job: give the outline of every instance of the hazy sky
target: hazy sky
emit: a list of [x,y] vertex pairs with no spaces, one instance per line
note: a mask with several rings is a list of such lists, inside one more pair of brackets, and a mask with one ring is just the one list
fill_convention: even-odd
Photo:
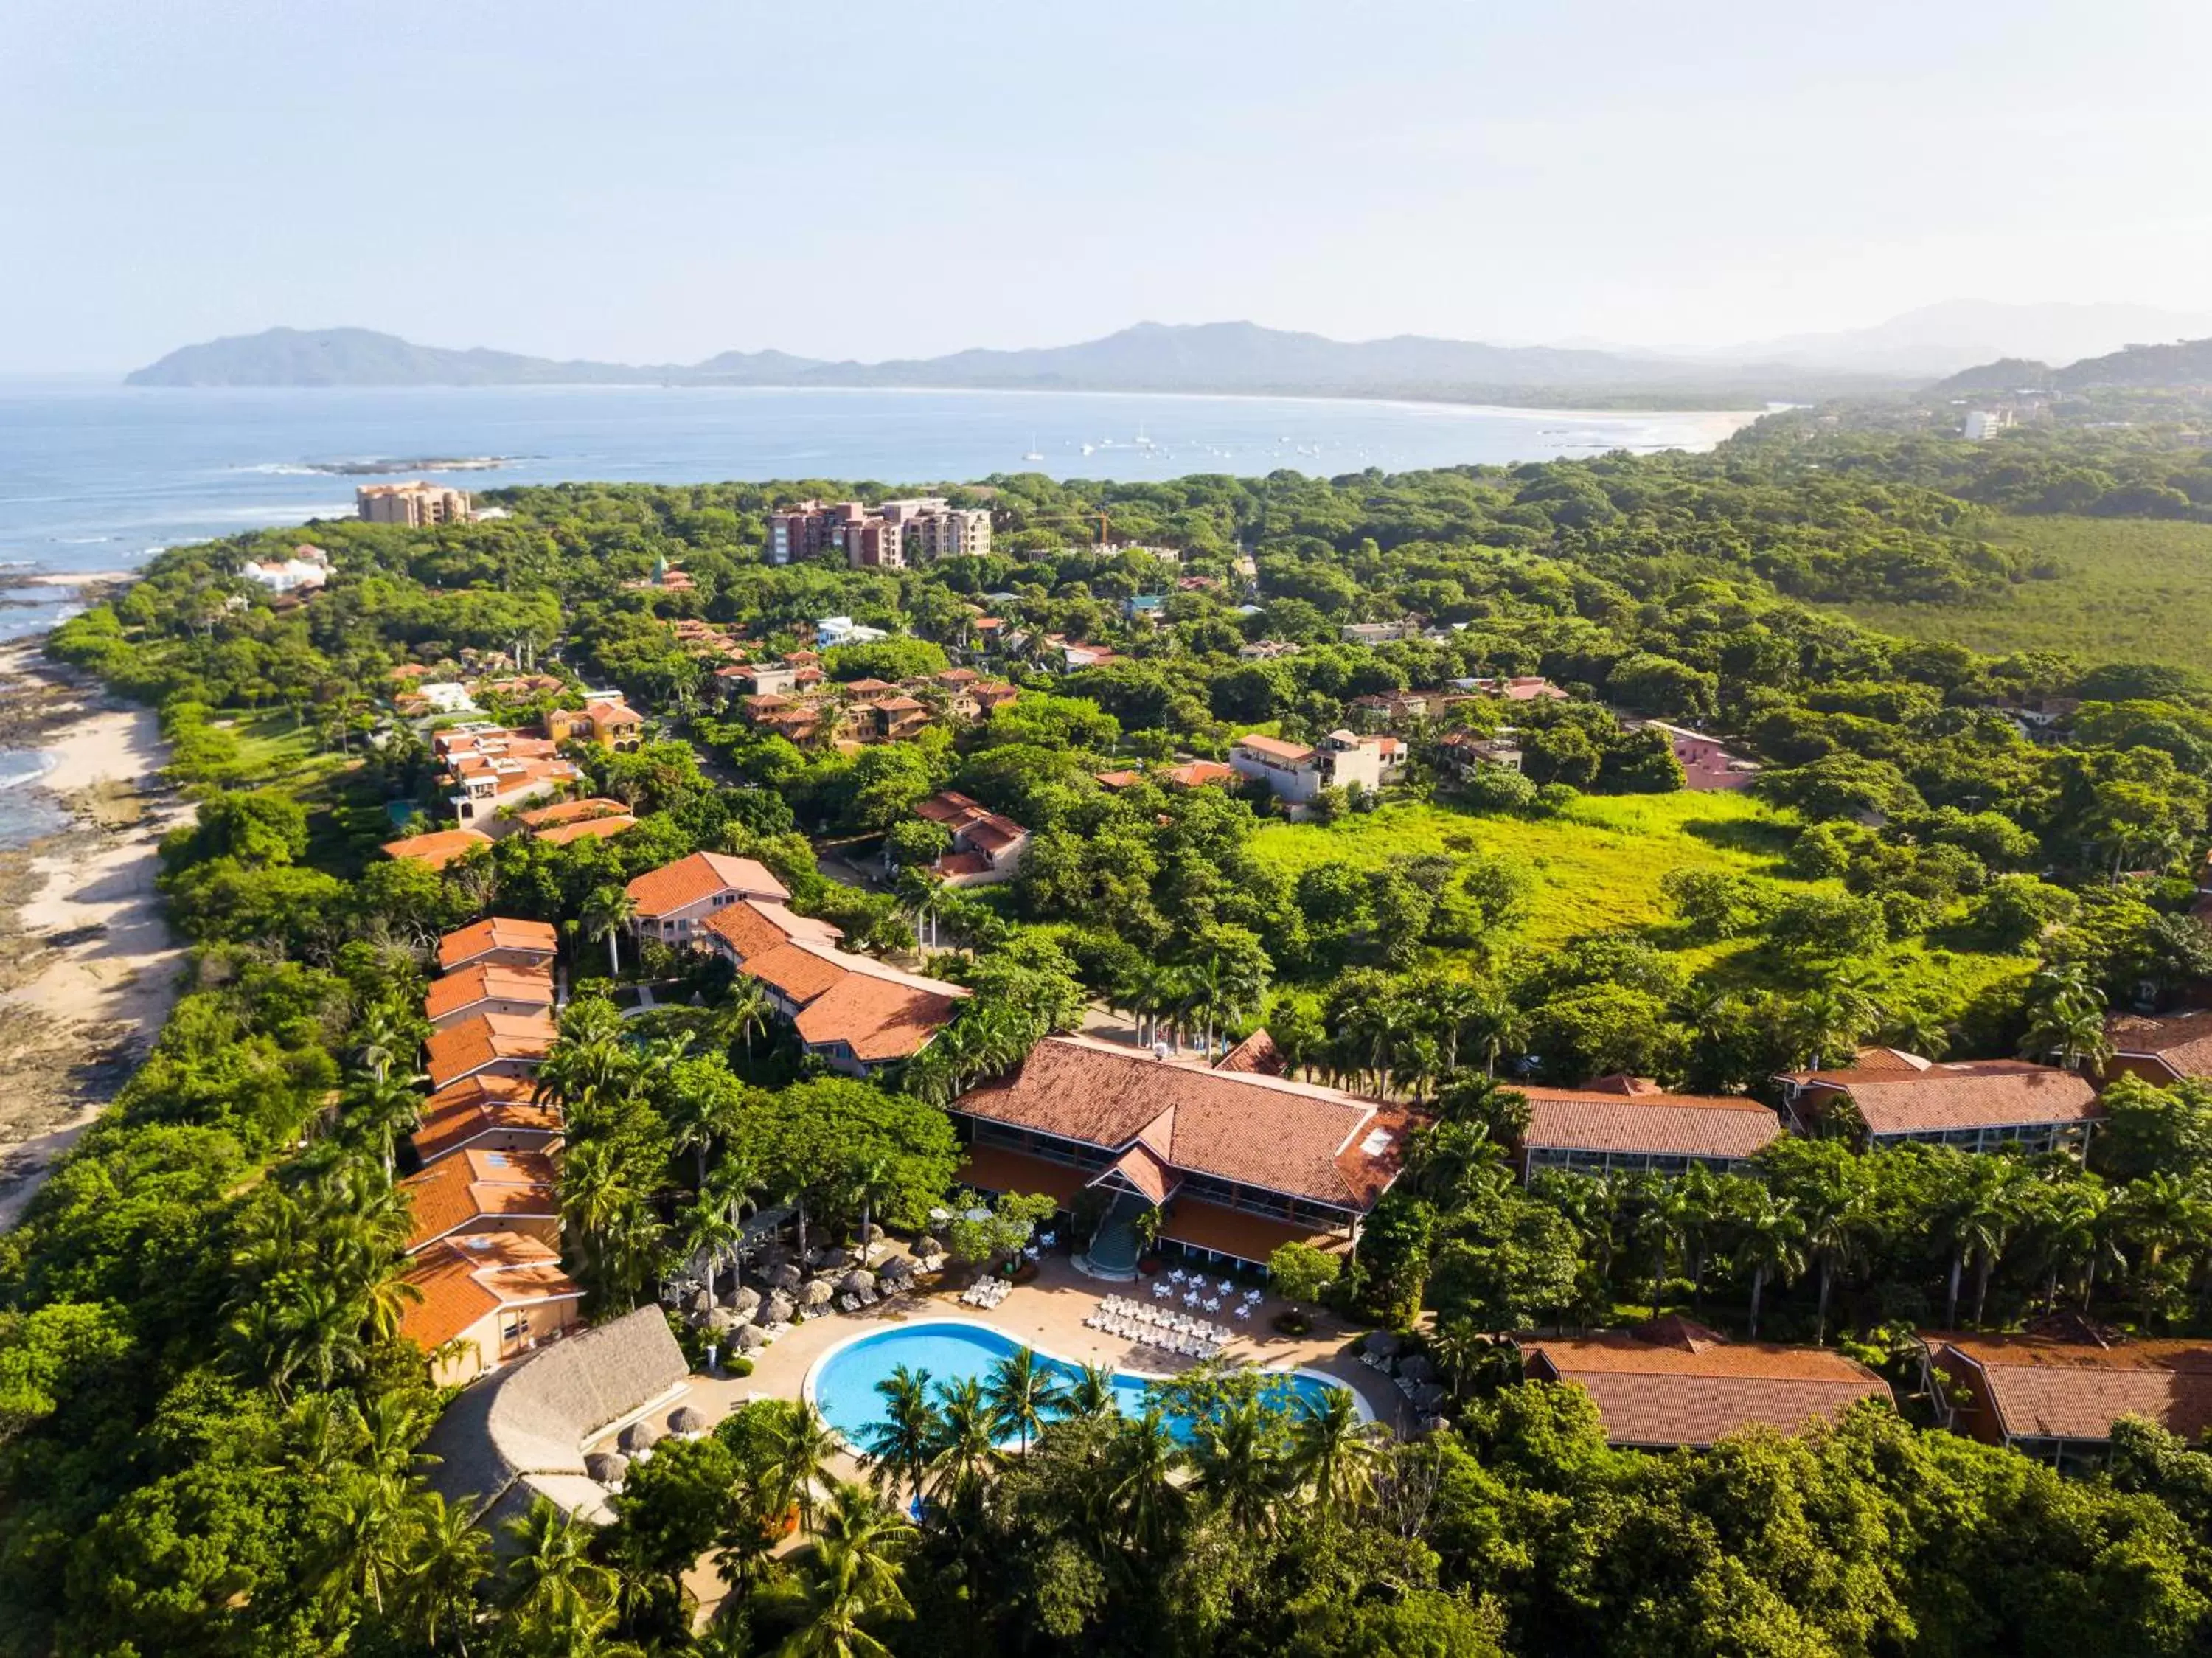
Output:
[[1873,0],[1824,8],[1757,0],[1462,0],[1145,3],[1145,0],[569,3],[321,0],[10,0],[0,48],[0,369],[127,368],[191,340],[279,324],[381,327],[423,342],[655,362],[761,347],[863,357],[1070,341],[1136,321],[1243,319],[1356,338],[1408,331],[1462,338],[1713,343],[1867,323],[1936,299],[2118,300],[2212,309],[2210,6],[2199,0]]

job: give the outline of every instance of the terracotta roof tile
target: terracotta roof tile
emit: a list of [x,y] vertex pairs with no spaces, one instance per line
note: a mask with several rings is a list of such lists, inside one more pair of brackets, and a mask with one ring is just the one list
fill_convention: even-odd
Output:
[[1874,1372],[1832,1350],[1756,1343],[1729,1343],[1684,1320],[1670,1319],[1638,1331],[1606,1331],[1578,1338],[1522,1338],[1519,1344],[1532,1375],[1582,1386],[1596,1404],[1611,1443],[1644,1447],[1706,1446],[1750,1427],[1763,1425],[1789,1435],[1837,1417],[1861,1399],[1891,1399],[1887,1387]]
[[558,1033],[550,1013],[526,1016],[492,1014],[478,1015],[432,1033],[426,1042],[427,1069],[433,1088],[441,1089],[493,1063],[534,1064],[542,1059]]
[[803,1005],[819,997],[844,975],[845,969],[796,943],[788,942],[759,955],[745,958],[738,970],[771,988],[789,1002]]
[[479,846],[488,847],[492,844],[491,838],[475,829],[459,828],[434,832],[385,843],[380,849],[389,857],[423,863],[434,869],[441,869]]
[[1237,776],[1233,768],[1219,762],[1206,760],[1198,760],[1166,768],[1159,774],[1163,781],[1177,786],[1188,788],[1232,783]]
[[633,879],[626,889],[641,918],[654,918],[729,891],[781,903],[789,901],[790,893],[763,865],[750,858],[702,851]]
[[607,839],[621,834],[635,826],[638,820],[627,814],[585,820],[534,831],[533,838],[564,846],[580,839]]
[[1279,1078],[1186,1067],[1087,1039],[1055,1036],[1038,1044],[1018,1074],[971,1091],[955,1104],[958,1111],[1118,1152],[1172,1109],[1172,1143],[1160,1149],[1176,1167],[1352,1210],[1366,1209],[1395,1177],[1411,1115],[1331,1089]]
[[713,912],[702,923],[703,930],[723,942],[741,961],[778,949],[795,938],[807,938],[832,944],[843,936],[840,930],[816,918],[799,916],[782,905],[746,899]]
[[557,936],[552,924],[495,916],[446,935],[440,941],[438,957],[440,969],[448,972],[482,955],[496,951],[538,952],[550,957],[556,952]]
[[580,1297],[581,1289],[561,1270],[557,1255],[548,1247],[520,1234],[492,1233],[433,1243],[409,1261],[401,1278],[421,1292],[422,1301],[404,1308],[398,1332],[428,1350],[454,1338],[499,1308]]
[[951,1018],[958,1003],[954,996],[927,991],[858,972],[848,972],[798,1014],[795,1022],[800,1038],[810,1045],[844,1045],[863,1064],[882,1064],[913,1056]]
[[1746,1159],[1780,1136],[1781,1125],[1774,1111],[1757,1101],[1739,1097],[1618,1092],[1593,1087],[1583,1089],[1523,1088],[1529,1101],[1529,1125],[1522,1137],[1524,1147],[1616,1154]]
[[430,982],[424,1000],[424,1012],[434,1022],[482,1002],[492,1000],[521,1003],[550,1009],[555,999],[553,978],[549,966],[525,967],[478,962],[443,976]]
[[2180,1077],[2212,1077],[2212,1011],[2193,1010],[2165,1015],[2118,1015],[2107,1021],[2106,1033],[2118,1054],[2157,1058]]
[[[554,1137],[562,1133],[565,1126],[563,1112],[556,1106],[532,1100],[530,1082],[517,1078],[482,1078],[446,1091],[427,1107],[410,1140],[417,1158],[424,1167],[468,1147],[473,1141],[487,1134],[524,1132]],[[471,1093],[470,1084],[478,1082],[511,1083],[515,1091],[484,1089]]]
[[1813,1089],[1846,1092],[1870,1133],[1880,1135],[2090,1120],[2102,1113],[2094,1088],[2078,1075],[2023,1061],[1982,1060],[1933,1064],[1918,1071],[1873,1069],[1804,1074],[1800,1080]]
[[550,1159],[539,1153],[503,1153],[468,1150],[444,1158],[398,1184],[410,1199],[413,1218],[409,1243],[410,1253],[459,1228],[491,1216],[551,1217],[558,1214],[555,1167]]
[[1268,1076],[1281,1076],[1286,1069],[1282,1055],[1267,1031],[1263,1027],[1255,1030],[1218,1060],[1213,1068],[1222,1071],[1254,1073]]
[[2212,1425],[2212,1342],[2198,1339],[2120,1341],[2106,1345],[2031,1334],[1995,1336],[1936,1332],[1923,1335],[1938,1366],[1957,1379],[1968,1362],[1979,1368],[2002,1431],[2008,1436],[2095,1442],[2109,1439],[2112,1423],[2121,1415],[2140,1415],[2192,1442]]
[[591,819],[627,814],[629,809],[621,802],[603,797],[587,797],[533,808],[516,814],[518,821],[532,829],[545,828]]
[[1237,739],[1234,747],[1244,748],[1261,755],[1293,764],[1302,764],[1315,758],[1316,751],[1309,746],[1290,742],[1261,735],[1252,734]]

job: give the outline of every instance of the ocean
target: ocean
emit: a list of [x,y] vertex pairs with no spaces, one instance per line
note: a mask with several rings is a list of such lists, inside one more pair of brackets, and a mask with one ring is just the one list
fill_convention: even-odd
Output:
[[821,479],[908,484],[1035,470],[1060,478],[1142,479],[1209,472],[1254,475],[1285,468],[1321,475],[1660,449],[1709,448],[1762,411],[1595,413],[1368,400],[1115,393],[599,387],[462,388],[135,389],[94,379],[0,379],[0,639],[43,631],[75,609],[73,588],[23,585],[28,577],[126,570],[168,545],[351,512],[358,466],[427,460],[499,460],[487,470],[402,466],[398,475],[432,477],[468,488],[570,480],[669,482]]

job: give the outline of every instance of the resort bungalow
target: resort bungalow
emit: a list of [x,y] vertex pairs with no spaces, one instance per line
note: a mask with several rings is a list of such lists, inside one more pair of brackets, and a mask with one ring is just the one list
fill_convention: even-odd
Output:
[[516,814],[516,820],[530,831],[533,838],[562,845],[580,838],[605,838],[623,832],[638,821],[620,801],[593,796],[531,809]]
[[2114,1015],[2107,1021],[2106,1034],[2114,1051],[2104,1068],[2106,1076],[2128,1073],[2163,1088],[2188,1079],[2212,1079],[2212,1010],[2191,1010],[2160,1015],[2126,1014]]
[[464,827],[449,830],[435,831],[383,844],[381,852],[394,859],[419,863],[434,870],[441,870],[480,846],[488,847],[493,843],[490,837],[475,829]]
[[1771,1107],[1740,1096],[1679,1095],[1663,1092],[1647,1079],[1618,1076],[1601,1079],[1579,1089],[1523,1088],[1528,1101],[1528,1123],[1521,1137],[1520,1158],[1525,1179],[1547,1169],[1580,1173],[1647,1173],[1674,1176],[1698,1166],[1719,1173],[1734,1172],[1782,1134],[1782,1124]]
[[516,1232],[556,1250],[561,1238],[556,1167],[549,1156],[538,1153],[470,1150],[441,1160],[398,1184],[410,1203],[413,1221],[406,1251],[410,1256],[444,1238],[488,1233]]
[[434,1029],[444,1029],[481,1015],[497,1014],[522,1018],[549,1013],[555,1004],[555,986],[549,967],[521,967],[479,963],[452,972],[431,981],[424,998],[424,1013]]
[[1218,761],[1195,760],[1164,768],[1157,775],[1164,785],[1185,789],[1231,783],[1238,775],[1232,767]]
[[557,935],[551,923],[494,916],[441,936],[437,955],[439,969],[446,972],[476,964],[551,968],[556,955]]
[[916,815],[943,827],[951,835],[951,849],[933,866],[947,887],[969,887],[1011,881],[1018,873],[1030,841],[1030,832],[1018,824],[956,791],[946,791],[921,802],[915,808]]
[[2128,1340],[2076,1318],[2046,1321],[2047,1333],[1923,1333],[1920,1338],[1928,1395],[1936,1401],[1944,1426],[1986,1443],[2003,1445],[2067,1472],[2094,1468],[2108,1452],[2112,1423],[2121,1416],[2141,1416],[2193,1444],[2212,1426],[2212,1342],[2198,1339]]
[[969,991],[962,986],[895,969],[872,958],[846,953],[817,938],[794,936],[781,947],[744,957],[738,970],[762,985],[780,1016],[793,1023],[804,1047],[841,1072],[863,1076],[914,1057],[950,1020]]
[[1832,1350],[1730,1340],[1688,1320],[1669,1316],[1630,1330],[1600,1331],[1577,1337],[1521,1337],[1516,1341],[1527,1380],[1579,1386],[1596,1405],[1609,1443],[1618,1448],[1659,1450],[1706,1448],[1733,1434],[1762,1425],[1789,1436],[1836,1419],[1864,1399],[1893,1403],[1889,1388],[1874,1371]]
[[566,1124],[559,1106],[537,1100],[532,1078],[479,1073],[431,1094],[410,1141],[416,1167],[426,1167],[446,1156],[471,1149],[549,1153],[558,1146]]
[[544,1010],[531,1015],[477,1014],[431,1033],[425,1045],[426,1069],[433,1091],[440,1091],[470,1077],[488,1074],[519,1076],[533,1073],[559,1034],[550,1013]]
[[1071,1214],[1088,1188],[1102,1214],[1089,1243],[1088,1265],[1103,1277],[1131,1276],[1138,1255],[1133,1222],[1145,1209],[1160,1209],[1159,1240],[1206,1259],[1263,1266],[1278,1246],[1294,1240],[1337,1252],[1350,1248],[1362,1220],[1396,1178],[1413,1115],[1403,1107],[1261,1072],[1195,1068],[1089,1038],[1054,1036],[1036,1045],[1018,1073],[970,1090],[950,1107],[969,1142],[961,1181],[982,1191],[1051,1194]]
[[685,944],[694,940],[706,919],[718,910],[750,898],[786,905],[791,893],[763,865],[750,858],[702,851],[633,879],[625,888],[635,907],[630,929],[635,936]]
[[580,1324],[582,1289],[566,1274],[554,1249],[524,1234],[493,1232],[444,1239],[425,1247],[410,1260],[401,1277],[420,1297],[401,1311],[398,1332],[429,1354],[428,1375],[433,1387],[459,1386],[562,1337]]
[[2015,1146],[2032,1153],[2084,1147],[2101,1112],[2094,1088],[2083,1078],[2069,1072],[2023,1061],[1992,1059],[1942,1064],[1892,1049],[1863,1050],[1850,1068],[1789,1073],[1778,1077],[1785,1108],[1798,1132],[1809,1132],[1838,1122],[1868,1144],[1936,1143],[1975,1151]]

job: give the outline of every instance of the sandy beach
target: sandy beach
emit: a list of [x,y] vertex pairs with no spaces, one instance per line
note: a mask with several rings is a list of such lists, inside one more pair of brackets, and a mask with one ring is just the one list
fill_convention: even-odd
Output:
[[183,952],[162,920],[155,888],[159,839],[185,810],[155,775],[166,759],[153,711],[119,704],[76,676],[44,663],[34,640],[0,649],[0,696],[10,710],[9,745],[40,751],[49,768],[36,783],[67,808],[71,826],[27,847],[0,850],[0,1229],[13,1224],[57,1157],[86,1129],[142,1060],[172,1004]]

